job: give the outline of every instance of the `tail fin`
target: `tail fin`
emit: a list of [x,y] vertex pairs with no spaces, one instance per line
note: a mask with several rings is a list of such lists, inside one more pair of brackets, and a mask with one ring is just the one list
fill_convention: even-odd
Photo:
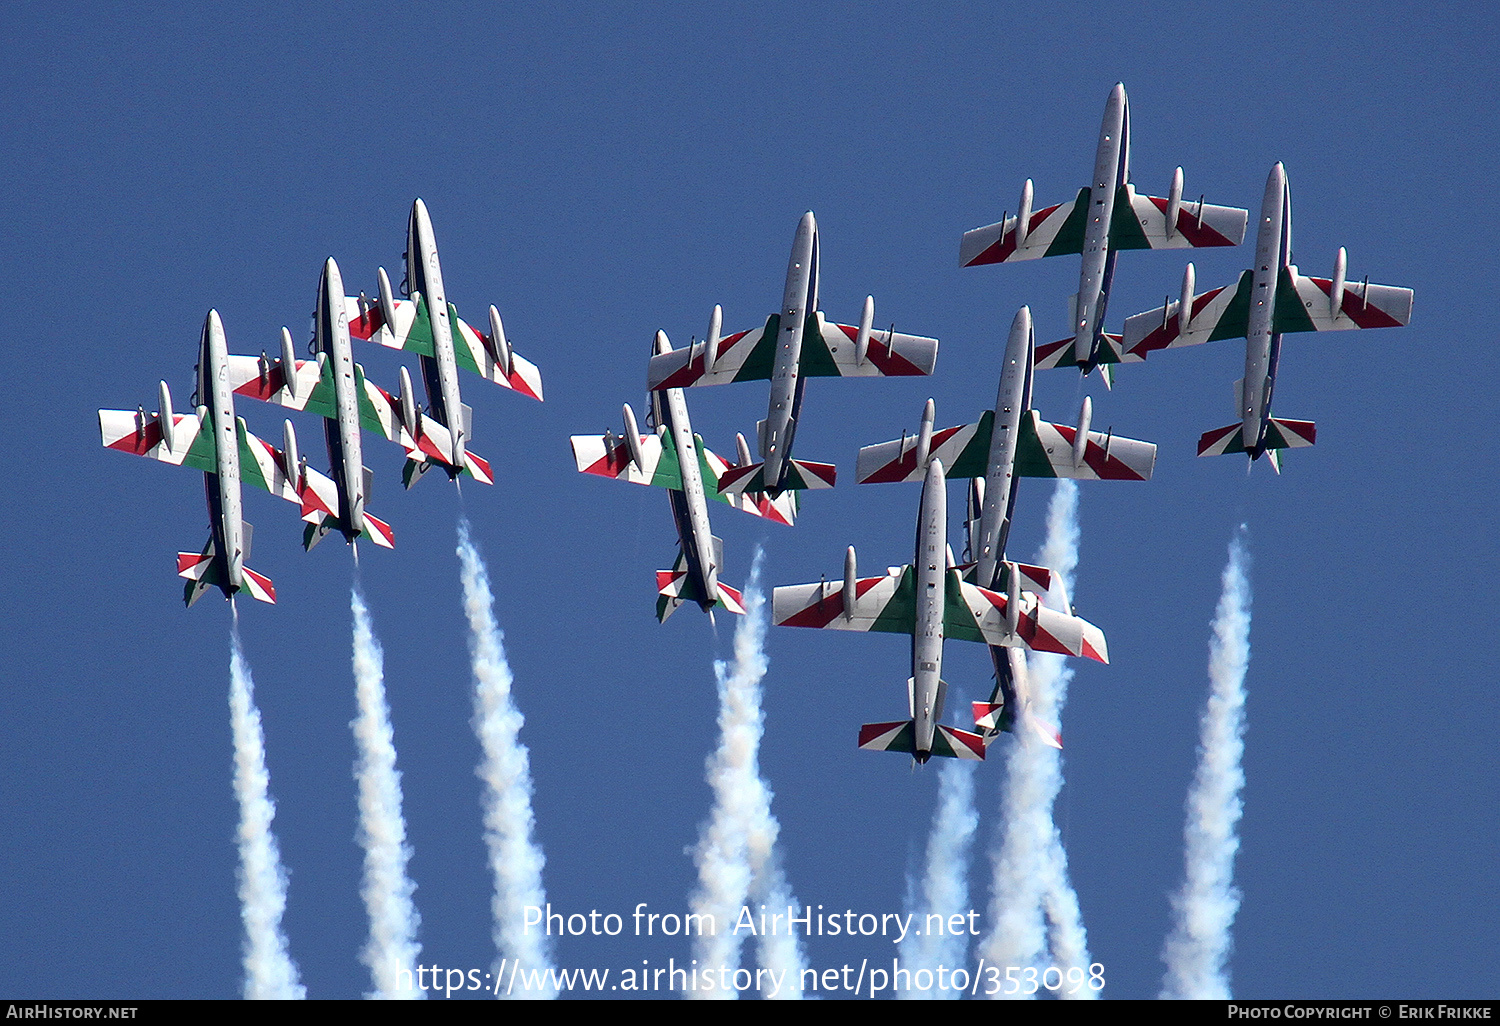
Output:
[[[885,723],[864,724],[860,729],[858,747],[865,750],[904,752],[916,757],[914,720]],[[935,756],[974,760],[983,760],[985,756],[985,741],[980,735],[954,728],[937,725],[930,755]]]

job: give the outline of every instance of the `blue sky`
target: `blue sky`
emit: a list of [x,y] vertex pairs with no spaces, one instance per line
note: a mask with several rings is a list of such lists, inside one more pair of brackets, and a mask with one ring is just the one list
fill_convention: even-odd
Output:
[[[412,197],[431,208],[451,300],[477,319],[494,302],[517,349],[543,370],[545,405],[464,380],[494,488],[429,480],[403,494],[398,449],[370,441],[374,512],[395,526],[397,550],[366,552],[361,573],[385,658],[426,964],[487,969],[493,955],[454,523],[466,511],[489,563],[526,727],[548,898],[561,911],[685,910],[715,728],[713,660],[730,642],[690,608],[662,627],[653,620],[652,574],[675,554],[665,497],[575,473],[566,436],[615,426],[622,401],[642,409],[645,359],[657,328],[685,343],[723,303],[726,332],[758,324],[776,307],[796,219],[812,208],[821,227],[822,309],[847,323],[872,292],[879,322],[943,340],[933,379],[810,382],[798,455],[840,464],[844,485],[809,497],[792,531],[714,509],[734,585],[763,541],[770,585],[837,575],[848,543],[871,568],[909,560],[917,490],[853,486],[855,448],[913,428],[929,395],[941,425],[970,421],[992,401],[1006,329],[1020,304],[1032,305],[1040,338],[1062,337],[1076,259],[960,271],[958,235],[1011,209],[1029,176],[1040,206],[1070,198],[1087,179],[1108,88],[1123,80],[1131,98],[1134,182],[1160,195],[1181,163],[1190,197],[1255,209],[1272,162],[1287,165],[1299,266],[1325,276],[1344,245],[1351,275],[1416,290],[1410,328],[1288,338],[1276,394],[1278,415],[1319,422],[1318,446],[1290,454],[1281,478],[1236,459],[1194,459],[1198,434],[1229,422],[1244,348],[1226,341],[1125,368],[1111,394],[1062,370],[1038,373],[1036,407],[1062,421],[1091,393],[1095,424],[1160,444],[1156,477],[1146,485],[1084,484],[1077,609],[1108,633],[1112,666],[1080,666],[1064,717],[1066,782],[1057,809],[1090,941],[1115,997],[1153,996],[1182,860],[1182,802],[1193,768],[1211,615],[1232,530],[1249,523],[1254,603],[1233,987],[1239,997],[1493,996],[1500,951],[1496,749],[1496,474],[1490,297],[1494,290],[1495,14],[1414,12],[1400,5],[933,6],[771,3],[749,6],[585,5],[566,12],[506,5],[420,12],[408,5],[286,6],[230,19],[210,4],[135,11],[30,6],[6,11],[0,109],[11,298],[0,318],[11,347],[0,420],[16,447],[0,517],[0,889],[0,992],[30,996],[235,996],[241,976],[227,708],[228,606],[212,597],[184,612],[172,557],[206,536],[199,476],[101,450],[94,410],[152,405],[159,377],[186,399],[203,315],[217,307],[233,353],[273,349],[283,323],[303,339],[322,260],[335,255],[351,288],[399,266]],[[305,555],[289,508],[253,493],[254,567],[277,582],[279,605],[242,610],[291,892],[284,926],[311,996],[356,997],[367,989],[352,767],[348,554],[334,540]],[[929,824],[937,775],[854,747],[858,724],[901,714],[906,640],[772,629],[762,758],[794,893],[829,910],[898,911]],[[765,389],[743,384],[689,395],[695,426],[720,453],[764,415]],[[1178,290],[1182,256],[1133,252],[1121,258],[1108,326]],[[561,965],[619,967],[688,954],[675,942],[568,939],[557,950]],[[1024,557],[1040,542],[1048,485],[1024,483],[1011,548]],[[988,690],[984,650],[951,644],[944,676],[969,698]],[[813,939],[807,957],[818,968],[894,955],[888,944]],[[1197,255],[1199,288],[1225,283],[1251,260],[1248,247]],[[996,828],[1001,759],[980,769],[981,851]],[[398,359],[364,346],[369,375],[393,389]],[[253,431],[275,438],[282,414],[242,402]],[[974,905],[988,904],[987,862],[975,859]],[[305,451],[322,459],[315,422],[297,420]]]

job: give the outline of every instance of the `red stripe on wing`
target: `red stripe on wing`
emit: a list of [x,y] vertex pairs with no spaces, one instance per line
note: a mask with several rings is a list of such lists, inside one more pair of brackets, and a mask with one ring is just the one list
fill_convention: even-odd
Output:
[[[1190,243],[1193,247],[1231,246],[1236,244],[1206,224],[1199,225],[1197,212],[1188,203],[1182,203],[1179,208],[1176,228]],[[1148,197],[1163,215],[1167,213],[1168,202],[1166,198]]]

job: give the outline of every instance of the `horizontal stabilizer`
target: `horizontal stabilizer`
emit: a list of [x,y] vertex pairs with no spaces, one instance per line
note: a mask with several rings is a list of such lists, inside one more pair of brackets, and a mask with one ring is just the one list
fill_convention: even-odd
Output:
[[[658,594],[657,607],[657,619],[664,623],[684,601],[702,605],[702,593],[698,584],[689,573],[685,557],[680,552],[672,570],[657,570],[656,577]],[[719,582],[717,600],[711,608],[723,608],[736,615],[746,615],[741,591]]]
[[211,539],[201,553],[178,552],[178,575],[189,581],[184,590],[184,601],[187,606],[192,606],[208,587],[218,587],[226,591],[226,597],[231,591],[246,590],[254,599],[272,604],[276,601],[274,587],[270,579],[246,567],[241,567],[243,578],[240,588],[229,589],[221,561],[217,556],[214,544]]
[[391,526],[367,512],[364,515],[364,535],[379,547],[394,548],[394,535]]
[[[915,723],[911,720],[884,723],[865,724],[860,727],[858,747],[865,750],[902,752],[915,756]],[[983,760],[985,756],[984,738],[970,732],[937,724],[930,755],[971,760]]]
[[[1315,444],[1316,427],[1314,422],[1287,420],[1272,418],[1267,425],[1264,444],[1266,450],[1306,447]],[[1204,456],[1246,452],[1241,424],[1236,424],[1204,433],[1199,439],[1198,456]]]
[[[835,465],[808,461],[790,460],[786,466],[778,491],[832,488],[835,484],[837,471]],[[772,485],[764,480],[762,462],[728,468],[719,479],[719,489],[720,493],[763,492],[771,490]]]
[[[1072,337],[1054,342],[1037,345],[1035,349],[1035,368],[1046,369],[1062,366],[1081,367],[1075,356],[1075,341]],[[1139,362],[1145,359],[1144,354],[1137,355],[1126,350],[1121,334],[1103,333],[1099,349],[1094,359],[1095,365],[1107,365],[1125,362]],[[1112,382],[1112,376],[1106,383]]]

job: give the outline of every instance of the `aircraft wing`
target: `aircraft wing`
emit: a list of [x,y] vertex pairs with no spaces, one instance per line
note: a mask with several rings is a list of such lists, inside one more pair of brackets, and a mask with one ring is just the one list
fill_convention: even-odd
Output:
[[1036,651],[1090,658],[1108,664],[1107,646],[1102,630],[1082,618],[1047,607],[1038,595],[1023,589],[1019,591],[1020,607],[1016,632],[1010,633],[1007,612],[1008,596],[963,581],[955,569],[948,576],[944,626],[946,637],[979,642],[994,646],[1023,647]]
[[653,434],[638,435],[642,456],[641,466],[633,462],[629,445],[624,437],[606,434],[601,436],[575,435],[570,438],[578,471],[627,481],[631,483],[677,489],[682,489],[681,469],[674,447],[663,445],[660,436]]
[[[932,374],[939,342],[935,339],[887,331],[871,331],[864,360],[857,360],[854,342],[859,328],[827,322],[819,310],[808,316],[803,335],[799,374],[805,377],[822,376],[903,376]],[[706,347],[701,344],[652,356],[648,368],[648,388],[653,390],[769,379],[773,371],[776,338],[780,330],[781,314],[772,314],[764,326],[719,339],[711,369],[706,364]]]
[[843,580],[777,587],[773,593],[773,620],[777,625],[855,631],[870,631],[911,634],[915,629],[915,573],[911,566],[894,567],[883,577],[862,578],[856,581],[853,616],[845,616]]
[[[956,569],[948,574],[945,598],[944,630],[946,637],[1002,646],[1020,646],[1039,651],[1086,657],[1107,663],[1107,649],[1102,631],[1078,617],[1050,609],[1032,592],[1021,590],[1017,632],[1009,632],[1006,610],[1008,596],[964,582]],[[883,577],[857,579],[853,615],[846,615],[842,581],[778,587],[773,591],[773,620],[777,625],[911,634],[915,629],[916,581],[912,566],[893,568]]]
[[1091,430],[1081,460],[1074,460],[1074,443],[1077,437],[1077,426],[1048,423],[1033,409],[1021,421],[1014,462],[1014,472],[1019,476],[1068,478],[1094,480],[1147,480],[1151,477],[1156,456],[1156,444]]
[[1162,307],[1127,318],[1122,337],[1125,352],[1139,360],[1161,349],[1183,347],[1222,339],[1243,337],[1248,329],[1248,316],[1254,274],[1247,269],[1234,285],[1218,288],[1193,297],[1188,331],[1182,331],[1179,314],[1180,302],[1171,302]]
[[939,343],[937,339],[898,333],[892,330],[870,332],[864,359],[858,361],[855,344],[859,327],[826,322],[820,312],[814,312],[804,333],[801,363],[799,373],[804,376],[905,376],[928,375],[933,373]]
[[[933,431],[929,452],[942,460],[947,477],[983,477],[987,470],[988,455],[993,429],[993,411],[986,411],[976,423]],[[859,450],[855,479],[860,483],[919,482],[925,479],[927,467],[917,465],[918,436],[909,436],[864,447]]]
[[[654,434],[638,435],[642,457],[642,466],[634,464],[626,439],[613,433],[599,436],[577,435],[570,438],[579,472],[678,490],[683,488],[681,468],[674,445],[663,445],[661,436]],[[710,450],[695,436],[705,494],[708,498],[728,504],[747,513],[790,526],[795,520],[797,501],[795,492],[788,491],[773,499],[762,493],[737,492],[732,494],[718,491],[718,481],[733,466]]]
[[[1022,417],[1016,445],[1014,472],[1019,476],[1086,479],[1148,480],[1154,467],[1156,445],[1092,430],[1081,461],[1075,462],[1072,454],[1077,427],[1046,422],[1033,410]],[[949,477],[983,477],[987,474],[994,414],[987,410],[976,423],[933,432],[929,453],[941,459]],[[909,436],[860,449],[855,477],[861,483],[922,481],[927,467],[917,465],[918,437]]]
[[1116,198],[1108,242],[1112,249],[1167,249],[1239,245],[1243,240],[1249,214],[1246,209],[1205,204],[1200,201],[1180,203],[1175,225],[1167,225],[1168,199],[1137,194],[1131,184],[1121,186]]
[[726,492],[720,490],[720,480],[725,473],[737,465],[731,464],[704,446],[700,438],[695,435],[706,494],[711,498],[725,503],[746,513],[788,526],[794,525],[798,506],[797,491],[789,488],[773,499],[767,493],[742,491]]
[[960,264],[965,267],[1004,262],[1014,262],[1059,255],[1078,254],[1082,250],[1085,222],[1091,190],[1084,187],[1073,201],[1042,209],[1031,214],[1025,239],[1020,246],[1016,245],[1017,216],[1008,217],[1001,222],[964,232],[961,243]]
[[472,371],[489,381],[540,401],[543,397],[541,374],[535,365],[507,348],[509,359],[509,372],[501,361],[502,352],[496,347],[493,339],[475,329],[459,317],[455,308],[449,304],[450,323],[454,328],[455,359],[459,367]]
[[[333,379],[333,370],[324,357],[310,361],[296,361],[296,368],[290,375],[285,372],[280,359],[230,355],[229,360],[231,386],[236,394],[336,420],[338,416]],[[366,378],[362,366],[356,363],[354,367],[356,383],[356,395],[361,427],[410,448],[414,447],[413,441],[403,428],[399,400]],[[289,378],[295,388],[287,387]]]
[[388,348],[410,352],[429,357],[435,356],[431,324],[424,298],[419,295],[415,300],[405,299],[393,299],[393,320],[387,324],[378,305],[362,297],[345,297],[345,309],[351,337],[376,343]]
[[[392,300],[393,321],[386,323],[379,305],[363,297],[345,297],[345,308],[351,337],[431,358],[436,356],[430,315],[424,298],[419,295],[414,299]],[[508,373],[491,338],[463,321],[451,302],[448,306],[449,323],[453,331],[455,362],[461,367],[476,373],[494,383],[540,400],[543,396],[540,371],[529,361],[511,351]]]
[[162,431],[159,414],[149,414],[142,411],[98,410],[102,445],[108,448],[154,459],[166,463],[213,473],[217,470],[216,447],[211,431],[205,430],[203,421],[194,413],[173,415],[172,445],[168,446]]
[[1292,267],[1283,269],[1279,278],[1273,329],[1277,332],[1321,331],[1403,326],[1409,323],[1413,301],[1412,289],[1359,282],[1345,283],[1336,312],[1332,298],[1333,280],[1302,275]]
[[701,385],[714,385],[747,380],[766,380],[771,376],[774,359],[774,342],[780,323],[780,314],[772,314],[764,326],[722,337],[715,347],[715,357],[711,369],[705,366],[706,347],[701,344],[654,355],[648,364],[648,390],[654,390]]

